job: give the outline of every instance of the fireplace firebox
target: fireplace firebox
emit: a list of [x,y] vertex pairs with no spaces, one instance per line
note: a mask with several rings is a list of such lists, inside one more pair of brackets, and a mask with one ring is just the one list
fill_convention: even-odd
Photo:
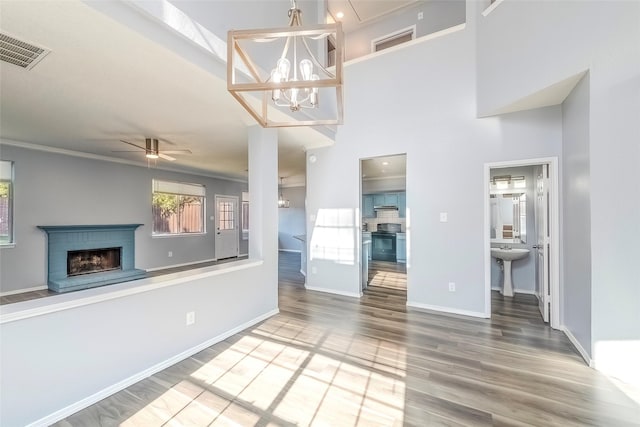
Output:
[[74,276],[86,274],[90,274],[107,271],[119,270],[121,267],[121,247],[115,248],[106,248],[86,250],[76,250],[67,252],[67,276]]
[[57,292],[65,292],[124,282],[145,277],[146,271],[135,268],[135,229],[143,224],[108,224],[106,225],[91,225],[37,226],[47,233],[48,239],[48,286],[50,290]]

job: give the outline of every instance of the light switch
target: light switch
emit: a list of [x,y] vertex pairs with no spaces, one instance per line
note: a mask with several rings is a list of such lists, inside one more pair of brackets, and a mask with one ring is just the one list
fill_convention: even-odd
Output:
[[441,212],[440,215],[440,222],[448,222],[448,216],[447,212]]

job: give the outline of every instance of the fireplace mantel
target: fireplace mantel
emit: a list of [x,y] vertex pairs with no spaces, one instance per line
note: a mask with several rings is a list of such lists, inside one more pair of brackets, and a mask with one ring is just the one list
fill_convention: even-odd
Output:
[[[128,281],[145,277],[146,272],[135,268],[135,230],[143,224],[103,224],[99,225],[42,225],[37,227],[46,232],[48,237],[48,288],[56,292],[66,292]],[[87,250],[116,247],[121,248],[121,270],[94,273],[77,276],[67,276],[67,255],[68,251]]]

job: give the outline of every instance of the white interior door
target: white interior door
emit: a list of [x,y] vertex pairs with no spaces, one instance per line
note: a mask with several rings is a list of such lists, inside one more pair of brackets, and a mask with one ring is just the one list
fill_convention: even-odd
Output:
[[215,259],[222,259],[238,256],[239,236],[238,211],[238,198],[231,196],[221,196],[215,195],[215,202]]
[[549,244],[550,240],[549,219],[549,165],[536,166],[536,189],[535,212],[536,236],[536,243],[533,247],[536,251],[536,266],[535,270],[536,280],[536,293],[539,303],[539,308],[545,322],[549,322],[550,303],[549,280]]

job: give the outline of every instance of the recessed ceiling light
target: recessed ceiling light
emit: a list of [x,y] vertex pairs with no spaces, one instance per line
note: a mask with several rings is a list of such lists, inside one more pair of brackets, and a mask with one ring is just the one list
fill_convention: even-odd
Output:
[[383,160],[382,165],[385,166],[389,165],[389,162],[388,161],[384,161]]
[[344,13],[341,11],[337,12],[336,15],[337,19],[342,19],[344,17]]

